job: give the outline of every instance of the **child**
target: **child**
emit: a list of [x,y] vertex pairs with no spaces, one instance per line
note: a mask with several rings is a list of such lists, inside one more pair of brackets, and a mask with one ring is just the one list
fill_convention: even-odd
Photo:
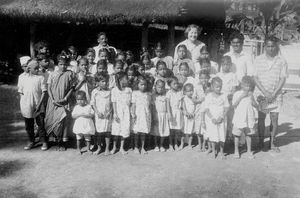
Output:
[[96,74],[97,70],[97,64],[94,62],[95,58],[95,50],[92,48],[88,48],[86,52],[86,57],[88,61],[88,69],[89,73],[93,76]]
[[141,57],[141,64],[144,65],[145,69],[145,73],[152,75],[154,77],[156,74],[156,69],[153,64],[153,62],[152,62],[149,54],[147,52],[145,55],[144,53]]
[[117,53],[117,51],[115,47],[109,45],[108,42],[108,38],[105,32],[100,32],[97,36],[97,38],[98,46],[93,47],[96,53],[95,62],[98,62],[98,60],[102,59],[98,56],[100,56],[99,50],[100,51],[103,49],[105,49],[110,55],[111,60],[114,60]]
[[[239,82],[235,73],[231,72],[232,64],[231,57],[229,56],[223,56],[221,60],[221,72],[217,73],[217,76],[220,77],[223,83],[222,89],[222,93],[227,95],[229,103],[230,104],[232,104],[232,98],[234,93],[237,89],[239,85]],[[227,136],[230,140],[232,136],[232,121],[234,110],[231,108],[230,108],[227,115]]]
[[107,70],[109,75],[113,74],[114,72],[114,65],[109,62],[109,51],[105,48],[101,48],[99,51],[99,60],[103,60],[107,61],[107,68],[108,68]]
[[96,134],[95,144],[97,144],[98,149],[93,153],[97,155],[100,153],[101,149],[101,141],[104,136],[105,138],[105,155],[109,155],[109,149],[111,133],[112,111],[111,96],[111,92],[108,88],[108,84],[109,78],[108,74],[105,72],[100,72],[95,76],[95,80],[97,84],[97,88],[95,88],[92,92],[91,100],[91,104],[95,112],[95,116]]
[[222,81],[219,77],[215,77],[212,79],[211,86],[212,92],[207,95],[204,102],[203,107],[202,124],[203,128],[207,130],[207,135],[212,147],[212,152],[210,149],[207,153],[213,152],[213,157],[216,158],[217,156],[216,148],[216,144],[219,143],[220,149],[220,154],[222,159],[225,159],[224,150],[224,146],[226,134],[226,116],[229,106],[227,96],[221,93],[222,85]]
[[189,150],[192,149],[192,135],[195,131],[195,111],[196,105],[193,100],[194,88],[193,84],[189,83],[188,83],[184,85],[183,90],[185,97],[184,95],[183,102],[183,106],[184,112],[183,110],[184,118],[184,133],[186,137],[187,140],[188,138],[188,148]]
[[[20,106],[22,115],[25,121],[25,127],[27,134],[29,138],[29,144],[23,148],[26,150],[30,150],[34,146],[35,142],[34,125],[34,120],[38,126],[38,129],[40,140],[43,143],[42,150],[47,150],[45,129],[44,128],[44,123],[43,118],[38,113],[42,104],[43,99],[47,90],[45,82],[44,77],[38,74],[39,70],[39,65],[36,59],[28,60],[27,66],[29,73],[22,76],[20,74],[18,85],[18,91],[20,95]],[[23,68],[25,73],[26,71],[25,60],[28,59],[23,57],[21,63]]]
[[155,47],[155,53],[156,57],[150,60],[152,61],[154,65],[156,65],[158,61],[163,61],[165,62],[168,69],[172,71],[173,67],[173,58],[170,56],[164,56],[164,50],[161,44],[162,43],[157,43]]
[[158,61],[156,65],[156,71],[157,73],[155,77],[155,82],[159,79],[164,81],[165,83],[166,89],[169,90],[170,86],[169,88],[168,82],[167,82],[170,76],[168,74],[168,69],[166,63],[163,61]]
[[66,143],[68,139],[68,133],[67,135],[69,124],[70,112],[71,108],[70,106],[72,93],[75,87],[76,79],[73,72],[66,70],[67,66],[65,57],[61,56],[58,56],[58,70],[53,72],[49,77],[47,82],[48,86],[48,92],[49,98],[47,104],[46,114],[45,119],[45,128],[48,135],[53,134],[57,138],[59,143],[58,148],[59,151],[66,150]]
[[129,137],[130,133],[130,106],[131,104],[132,90],[126,86],[128,86],[128,78],[126,74],[127,73],[121,72],[117,74],[116,75],[116,87],[113,88],[111,92],[111,99],[113,106],[113,115],[114,117],[112,125],[112,135],[114,135],[113,146],[111,153],[114,154],[116,151],[117,142],[119,137],[121,137],[120,153],[124,154],[128,154],[127,153],[124,148],[124,144],[125,138]]
[[[147,80],[143,76],[139,76],[137,79],[138,84],[137,82],[138,91],[133,91],[132,96],[132,112],[133,126],[133,130],[135,134],[135,147],[134,149],[135,153],[147,154],[147,152],[145,149],[145,142],[146,134],[149,134],[151,127],[151,112],[150,108],[151,100],[151,96],[149,93],[147,88],[148,84]],[[138,140],[140,136],[141,142],[141,148],[139,152]]]
[[78,55],[77,49],[73,46],[69,46],[67,50],[67,54],[69,58],[69,66],[70,67],[66,68],[76,73],[78,72],[78,65],[77,61]]
[[74,108],[72,112],[72,116],[75,120],[73,128],[73,133],[76,134],[77,144],[77,148],[80,154],[82,154],[81,145],[81,139],[85,138],[88,153],[92,153],[91,152],[90,148],[91,136],[95,134],[95,128],[93,120],[94,112],[91,106],[87,102],[86,97],[86,93],[83,91],[79,90],[76,94],[76,98],[77,104]]
[[97,70],[96,74],[103,73],[103,72],[108,74],[107,69],[107,61],[103,60],[99,60],[97,63]]
[[[199,148],[202,152],[206,151],[206,143],[208,143],[208,150],[211,150],[211,144],[206,140],[208,140],[206,130],[202,128],[201,119],[201,110],[203,107],[203,103],[205,99],[205,97],[210,91],[210,85],[209,81],[210,77],[209,72],[204,70],[199,73],[199,80],[196,84],[195,83],[193,100],[196,105],[195,114],[195,131],[197,135],[198,140]],[[202,145],[201,136],[203,137],[203,143]]]
[[87,58],[83,57],[78,60],[78,64],[79,72],[77,73],[77,77],[78,83],[76,87],[76,90],[81,90],[85,92],[86,93],[86,97],[88,104],[90,101],[90,94],[93,88],[94,84],[93,79],[91,75],[88,70],[88,62]]
[[128,88],[129,86],[132,90],[136,90],[138,89],[137,86],[137,79],[138,73],[136,65],[133,64],[126,68],[125,73],[127,74],[128,78]]
[[200,50],[200,57],[198,58],[202,59],[206,59],[209,60],[210,64],[212,68],[213,74],[215,74],[219,71],[219,67],[217,63],[213,61],[210,60],[210,54],[209,54],[207,46],[203,46]]
[[123,71],[124,64],[123,61],[119,60],[116,60],[115,64],[113,66],[114,71],[111,75],[110,73],[109,84],[109,89],[111,89],[115,87],[116,87],[116,75],[121,72]]
[[[171,133],[169,138],[170,144],[169,149],[174,152],[174,147],[175,145],[175,150],[182,150],[184,145],[184,138],[182,135],[183,124],[184,119],[182,110],[182,106],[183,94],[180,87],[178,80],[176,77],[171,77],[168,82],[171,89],[167,92],[166,96],[169,102],[170,106],[170,115],[169,119],[170,131]],[[179,149],[178,147],[177,142],[180,137],[181,137],[181,143]]]
[[186,45],[179,45],[177,48],[177,53],[178,59],[174,63],[173,72],[175,76],[179,74],[179,67],[182,62],[186,62],[188,65],[190,73],[190,76],[194,76],[195,70],[193,61],[191,59],[187,58],[187,49]]
[[22,93],[22,89],[21,91],[20,88],[22,85],[26,80],[25,80],[26,78],[29,74],[29,68],[27,66],[28,61],[31,59],[29,56],[22,56],[24,57],[20,57],[20,64],[23,70],[23,73],[19,75],[18,80],[18,93]]
[[126,61],[127,65],[132,65],[130,64],[134,63],[134,56],[131,50],[127,50],[129,51],[126,51]]
[[182,62],[179,66],[179,74],[175,77],[177,77],[179,82],[182,87],[183,87],[183,85],[188,83],[195,84],[195,79],[192,77],[190,75],[189,67],[187,63],[186,62]]
[[126,60],[126,56],[125,52],[121,51],[119,52],[118,53],[116,59],[116,60],[120,60],[123,61],[124,69],[125,71],[126,69],[129,65],[128,66]]
[[216,75],[217,71],[214,67],[211,66],[211,64],[210,60],[206,58],[207,59],[200,59],[199,62],[195,63],[195,71],[196,75],[200,73],[200,71],[205,70],[207,70],[209,72],[211,77],[214,77]]
[[[164,81],[160,79],[156,81],[154,88],[153,100],[152,101],[154,106],[152,116],[153,114],[153,125],[152,123],[153,128],[152,132],[153,132],[155,143],[155,147],[154,151],[159,152],[157,151],[163,152],[167,151],[166,150],[163,145],[166,136],[167,138],[170,134],[169,121],[168,117],[169,118],[171,117],[170,112],[169,100],[167,99],[166,94],[165,85],[165,81]],[[158,145],[158,140],[160,137],[160,142]]]
[[251,150],[251,138],[255,133],[255,127],[257,119],[256,120],[257,113],[255,108],[258,108],[258,106],[254,99],[253,92],[255,87],[255,83],[252,77],[248,76],[243,76],[241,83],[241,90],[236,92],[233,97],[232,101],[234,109],[234,114],[232,122],[233,124],[233,130],[232,132],[234,136],[234,158],[240,158],[239,149],[239,142],[241,134],[243,133],[246,135],[247,153],[250,159],[254,159],[254,156]]

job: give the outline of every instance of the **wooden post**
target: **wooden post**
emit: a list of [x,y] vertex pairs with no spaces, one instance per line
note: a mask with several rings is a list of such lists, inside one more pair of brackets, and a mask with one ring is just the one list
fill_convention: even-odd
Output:
[[174,52],[175,44],[175,25],[174,23],[170,23],[169,25],[168,23],[168,54],[172,56],[173,56]]
[[34,47],[35,43],[36,29],[37,24],[35,23],[30,23],[30,55],[31,57],[35,57],[35,52]]
[[142,42],[142,47],[144,47],[148,48],[148,28],[149,24],[145,22],[144,22],[142,26],[142,39],[141,44]]

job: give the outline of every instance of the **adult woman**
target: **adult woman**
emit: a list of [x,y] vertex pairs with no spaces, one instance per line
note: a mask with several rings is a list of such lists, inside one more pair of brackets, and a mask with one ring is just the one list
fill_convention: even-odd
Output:
[[278,125],[278,117],[282,103],[282,88],[288,75],[288,69],[287,64],[284,58],[279,55],[279,47],[277,42],[275,38],[271,37],[266,39],[265,44],[265,53],[259,56],[255,59],[254,66],[255,70],[254,74],[254,78],[258,89],[256,89],[257,100],[259,103],[258,128],[259,141],[260,147],[264,148],[263,147],[264,142],[265,122],[266,114],[270,114],[271,124],[272,122],[270,141],[270,149],[274,151],[279,152],[280,150],[275,146],[274,141],[275,137],[277,133]]
[[177,49],[179,45],[185,45],[187,48],[187,58],[193,59],[191,60],[196,63],[200,56],[200,49],[206,45],[202,42],[198,40],[197,40],[202,30],[199,26],[192,24],[188,26],[185,31],[186,40],[183,41],[178,44],[175,48],[174,61],[177,61],[178,57],[177,54]]

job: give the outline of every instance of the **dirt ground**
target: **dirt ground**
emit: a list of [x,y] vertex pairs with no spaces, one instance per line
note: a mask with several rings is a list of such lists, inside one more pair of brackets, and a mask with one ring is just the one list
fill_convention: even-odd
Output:
[[[18,100],[15,87],[3,85],[0,88],[0,124],[0,197],[20,197],[24,198],[45,197],[53,198],[58,197],[127,197],[131,198],[138,197],[170,197],[174,198],[189,197],[226,197],[230,198],[241,197],[257,197],[288,198],[300,196],[300,154],[300,92],[289,92],[284,97],[286,103],[280,116],[280,124],[278,138],[281,153],[273,153],[269,151],[255,153],[256,159],[252,160],[242,156],[239,160],[233,158],[230,152],[226,160],[214,159],[194,150],[189,151],[158,153],[150,151],[148,155],[142,156],[130,152],[126,157],[118,153],[111,156],[100,155],[96,156],[85,154],[81,156],[76,154],[75,149],[70,149],[63,153],[56,151],[54,147],[45,152],[41,151],[39,147],[29,151],[24,151],[23,147],[27,140],[22,119],[19,111]],[[268,137],[264,141],[268,143]]]

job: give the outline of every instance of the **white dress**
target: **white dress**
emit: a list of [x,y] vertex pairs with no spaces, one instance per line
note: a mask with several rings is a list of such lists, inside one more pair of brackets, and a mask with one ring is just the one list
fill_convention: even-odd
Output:
[[222,91],[223,93],[229,95],[227,94],[232,94],[234,90],[234,88],[238,86],[239,84],[239,82],[235,73],[231,72],[227,73],[220,72],[215,75],[222,79]]
[[120,122],[118,122],[114,119],[113,118],[112,127],[112,135],[117,136],[121,136],[125,138],[129,137],[130,133],[130,108],[131,102],[132,92],[131,88],[126,88],[121,91],[116,87],[112,89],[111,94],[111,99],[112,103],[116,103],[116,105],[117,111],[113,113],[118,115]]
[[151,99],[151,95],[147,92],[144,93],[139,91],[133,91],[132,96],[132,103],[135,104],[136,110],[135,108],[136,119],[134,123],[133,124],[133,130],[136,134],[138,132],[145,133],[149,133],[151,129],[151,112],[150,107]]
[[26,74],[24,73],[19,76],[18,88],[18,92],[21,93],[20,104],[21,113],[23,117],[28,118],[32,118],[34,117],[34,113],[41,98],[42,94],[42,93],[47,91],[46,84],[44,77],[40,75],[36,75]]
[[162,137],[166,137],[170,135],[170,129],[168,119],[167,104],[167,100],[168,100],[165,95],[158,95],[154,94],[152,98],[154,99],[152,101],[154,105],[153,120],[152,126],[153,126],[152,134],[156,136]]
[[182,110],[182,105],[183,95],[182,91],[178,91],[176,92],[172,90],[169,90],[166,95],[166,96],[170,103],[171,113],[173,120],[170,120],[170,129],[182,130],[183,128],[184,122],[184,118]]
[[[213,118],[217,119],[224,114],[224,109],[229,107],[227,96],[224,94],[218,95],[220,96],[215,96],[214,93],[209,93],[206,97],[203,106],[203,111],[209,111],[213,117]],[[207,136],[210,141],[217,142],[225,142],[226,132],[226,119],[221,123],[220,124],[216,124],[212,123],[212,119],[209,118],[206,113],[205,117],[205,121],[207,130]]]
[[96,131],[99,133],[105,132],[109,132],[111,131],[112,119],[112,111],[111,96],[111,92],[110,90],[106,91],[107,90],[101,90],[95,89],[92,91],[91,98],[91,105],[93,105],[95,109],[96,107],[98,111],[98,112],[104,115],[106,113],[111,111],[111,115],[109,118],[105,118],[103,119],[98,117],[98,116],[95,111],[95,119]]
[[[94,135],[95,133],[95,127],[92,118],[88,118],[81,116],[77,118],[76,117],[73,127],[73,133],[75,134]],[[72,112],[72,116],[79,115],[94,115],[94,112],[91,106],[92,105],[79,106],[81,105],[76,105],[73,110]]]
[[[184,134],[191,134],[195,132],[195,118],[189,119],[188,120],[187,116],[184,116]],[[185,96],[183,100],[184,103],[186,108],[187,113],[194,115],[196,114],[194,114],[195,112],[196,106],[192,99],[186,96]]]
[[[258,116],[257,110],[252,106],[251,96],[249,96],[244,98],[243,98],[237,106],[234,111],[233,119],[232,122],[233,126],[240,129],[245,128],[254,128],[255,122],[256,124],[256,119]],[[234,94],[233,99],[233,105],[241,95],[243,91],[238,91]]]

